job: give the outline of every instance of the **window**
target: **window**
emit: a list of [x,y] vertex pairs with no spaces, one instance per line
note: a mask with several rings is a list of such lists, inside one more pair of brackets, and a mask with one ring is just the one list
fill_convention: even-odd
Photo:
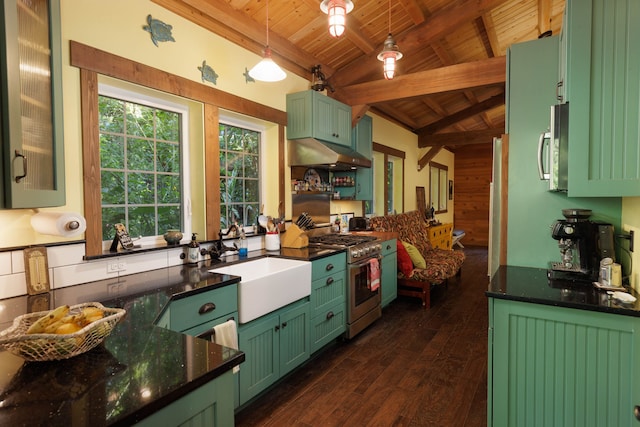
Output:
[[186,159],[183,143],[186,139],[184,123],[188,114],[186,109],[161,100],[148,98],[129,92],[101,85],[99,100],[99,110],[102,235],[103,241],[111,240],[114,235],[114,224],[123,222],[131,236],[151,237],[156,240],[169,229],[176,229],[190,233],[190,223],[185,215],[185,186],[184,163]]
[[429,162],[430,172],[430,197],[429,199],[430,203],[428,208],[434,207],[435,213],[443,213],[447,212],[448,184],[448,167],[434,162]]
[[260,130],[249,129],[247,125],[240,126],[229,123],[220,123],[219,129],[220,157],[220,229],[228,229],[233,223],[243,226],[249,226],[257,223],[257,218],[260,213],[261,200],[260,195],[260,150],[262,138],[262,134]]

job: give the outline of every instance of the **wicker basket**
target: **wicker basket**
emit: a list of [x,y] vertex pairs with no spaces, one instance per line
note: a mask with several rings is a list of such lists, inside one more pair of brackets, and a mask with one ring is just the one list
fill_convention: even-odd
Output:
[[70,334],[25,334],[30,325],[49,312],[45,311],[26,314],[15,318],[12,326],[0,332],[0,346],[14,354],[19,356],[28,361],[45,361],[66,359],[83,353],[95,347],[103,341],[126,313],[125,309],[108,308],[97,302],[93,302],[70,306],[69,314],[80,313],[84,307],[96,307],[104,311],[104,317],[89,324],[77,332]]

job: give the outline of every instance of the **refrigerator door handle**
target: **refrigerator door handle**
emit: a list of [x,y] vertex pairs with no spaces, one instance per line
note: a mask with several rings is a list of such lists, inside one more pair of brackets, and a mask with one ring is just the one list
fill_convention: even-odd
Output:
[[550,180],[550,173],[544,171],[543,158],[543,154],[544,150],[545,140],[550,141],[550,131],[546,131],[541,133],[539,138],[538,145],[538,168],[539,176],[540,180]]

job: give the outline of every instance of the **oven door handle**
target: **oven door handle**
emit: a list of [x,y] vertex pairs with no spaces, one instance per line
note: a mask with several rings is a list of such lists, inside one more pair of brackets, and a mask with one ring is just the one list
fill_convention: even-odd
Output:
[[380,262],[382,258],[380,257],[382,256],[378,255],[374,257],[370,257],[365,260],[359,262],[354,264],[351,264],[351,267],[359,268],[364,266],[368,264],[372,258],[377,258],[379,262]]

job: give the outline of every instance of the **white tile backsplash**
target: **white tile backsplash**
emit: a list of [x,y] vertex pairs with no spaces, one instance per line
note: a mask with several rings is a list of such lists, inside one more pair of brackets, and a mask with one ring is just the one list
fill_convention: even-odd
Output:
[[0,275],[7,275],[12,273],[12,268],[11,253],[9,252],[2,252],[4,253],[0,253]]
[[25,272],[16,274],[0,275],[0,299],[8,298],[27,294],[26,287],[26,283]]
[[[55,289],[112,278],[116,279],[122,276],[160,269],[185,263],[185,259],[181,259],[180,255],[186,252],[186,248],[182,247],[114,257],[110,257],[87,261],[83,259],[86,246],[82,243],[67,245],[47,247],[47,258],[51,288]],[[0,299],[23,295],[27,294],[24,267],[23,250],[0,252]],[[125,268],[121,271],[108,272],[108,265],[113,265],[114,263]]]
[[23,272],[25,271],[24,264],[24,255],[22,250],[18,251],[13,251],[11,252],[12,262],[12,273],[18,273]]

